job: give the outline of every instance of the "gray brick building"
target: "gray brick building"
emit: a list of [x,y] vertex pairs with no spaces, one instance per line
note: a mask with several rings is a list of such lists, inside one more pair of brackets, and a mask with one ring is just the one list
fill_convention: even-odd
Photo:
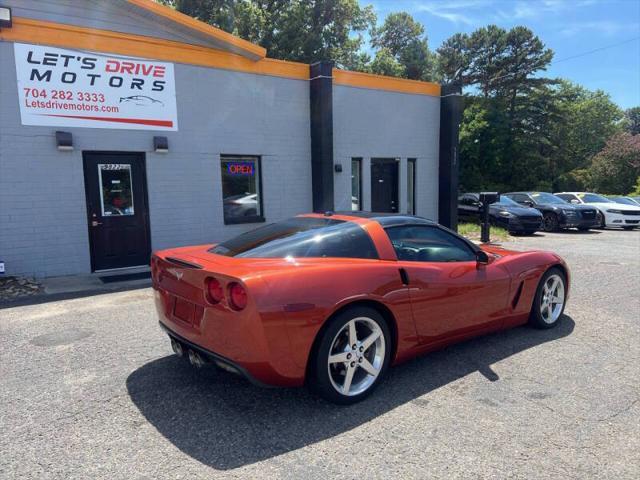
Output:
[[0,7],[11,7],[11,25],[0,27],[0,261],[4,261],[7,274],[58,276],[146,264],[151,250],[175,246],[217,242],[251,228],[303,212],[326,209],[345,210],[357,209],[407,212],[438,220],[442,178],[441,164],[450,165],[451,157],[440,149],[441,107],[440,85],[341,71],[322,64],[329,75],[312,76],[313,66],[267,59],[263,49],[147,0],[84,1],[82,9],[73,1],[0,0]]

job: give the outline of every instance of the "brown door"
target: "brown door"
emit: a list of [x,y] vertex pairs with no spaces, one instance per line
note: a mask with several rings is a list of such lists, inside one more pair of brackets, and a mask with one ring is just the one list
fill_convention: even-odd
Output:
[[398,160],[391,158],[371,158],[371,211],[376,212],[398,213],[399,209],[399,201],[398,197],[399,183],[399,174]]
[[150,258],[150,241],[148,215],[145,158],[143,153],[95,152],[84,152],[83,156],[92,270],[94,271],[148,265]]

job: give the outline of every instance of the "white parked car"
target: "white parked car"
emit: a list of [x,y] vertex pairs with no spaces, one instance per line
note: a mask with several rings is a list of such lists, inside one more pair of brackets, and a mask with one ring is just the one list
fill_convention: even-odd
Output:
[[563,192],[553,194],[572,204],[587,204],[596,207],[602,215],[601,222],[601,227],[620,227],[624,229],[629,230],[640,227],[640,206],[635,206],[618,203],[603,196],[594,193],[584,192]]

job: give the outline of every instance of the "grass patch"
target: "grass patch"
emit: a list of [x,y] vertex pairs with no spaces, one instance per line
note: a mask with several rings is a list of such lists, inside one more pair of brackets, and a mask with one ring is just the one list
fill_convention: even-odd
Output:
[[[458,225],[458,233],[472,240],[480,240],[481,232],[481,227],[479,224],[469,223],[462,223]],[[508,241],[512,238],[508,231],[500,227],[490,226],[490,237],[491,241]]]

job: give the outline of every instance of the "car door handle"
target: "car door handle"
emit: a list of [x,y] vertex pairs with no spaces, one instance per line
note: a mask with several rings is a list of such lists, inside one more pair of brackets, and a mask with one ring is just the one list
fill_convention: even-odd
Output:
[[91,222],[91,226],[94,227],[98,227],[96,226],[102,225],[102,223],[94,220],[94,221]]
[[407,272],[404,268],[400,268],[399,271],[400,277],[403,284],[404,285],[409,285],[409,277]]

